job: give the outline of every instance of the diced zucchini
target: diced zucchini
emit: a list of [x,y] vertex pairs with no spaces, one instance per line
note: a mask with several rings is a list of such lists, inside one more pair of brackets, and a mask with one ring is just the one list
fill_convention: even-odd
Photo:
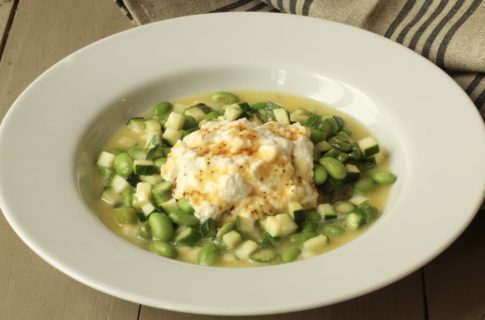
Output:
[[114,218],[116,222],[120,225],[134,224],[137,222],[135,209],[131,208],[115,208],[113,211]]
[[113,166],[116,155],[112,153],[106,151],[102,151],[99,156],[97,160],[97,165],[100,167],[111,169]]
[[165,128],[171,128],[177,130],[182,129],[183,127],[185,118],[184,118],[183,114],[176,112],[171,112],[166,122],[165,123]]
[[242,238],[240,234],[237,231],[233,230],[224,235],[222,238],[222,240],[224,244],[227,248],[232,249],[236,247],[242,240]]
[[364,196],[359,194],[355,194],[349,201],[356,206],[359,206],[368,201],[368,198]]
[[134,147],[129,149],[128,148],[127,152],[130,156],[132,158],[135,160],[145,160],[147,155],[145,150],[142,149],[137,147]]
[[180,228],[177,231],[174,239],[175,243],[179,243],[184,244],[191,246],[197,243],[201,237],[200,234],[195,228],[185,226]]
[[250,120],[254,125],[258,126],[263,124],[263,123],[256,115],[252,115],[250,118]]
[[362,226],[365,222],[362,215],[358,213],[354,212],[351,213],[347,215],[345,220],[347,228],[351,230],[356,230]]
[[136,145],[136,140],[130,137],[126,136],[123,136],[118,139],[118,144],[124,148],[130,148]]
[[135,195],[136,201],[140,206],[150,201],[151,197],[152,186],[150,183],[144,182],[138,182],[136,186],[136,190]]
[[163,181],[158,184],[152,188],[152,195],[154,202],[157,206],[161,207],[163,203],[164,203],[171,199],[172,187],[172,183],[171,183],[167,181]]
[[325,203],[327,204],[319,204],[317,208],[317,211],[323,219],[324,221],[333,220],[337,218],[337,214],[334,210],[334,209],[331,204]]
[[121,193],[121,205],[124,207],[132,207],[133,205],[133,196],[134,192],[132,188],[130,188],[132,187],[124,189]]
[[328,237],[322,234],[305,241],[303,244],[303,250],[305,251],[309,251],[314,253],[318,253],[325,249],[328,243]]
[[140,175],[139,177],[141,181],[149,183],[153,185],[155,185],[162,181],[162,177],[159,175]]
[[116,193],[120,193],[127,188],[131,187],[130,186],[130,184],[122,177],[118,175],[115,175],[112,180],[111,184],[112,188]]
[[290,124],[290,122],[287,111],[283,108],[273,109],[273,113],[277,122],[285,124]]
[[160,134],[161,132],[161,128],[160,124],[157,120],[153,119],[150,119],[145,121],[145,131],[146,133],[157,134],[157,133]]
[[245,235],[254,235],[255,231],[255,220],[251,217],[238,216],[236,220],[236,229],[240,232]]
[[271,237],[277,237],[281,234],[282,228],[281,222],[274,216],[269,216],[264,219],[260,220],[260,224],[264,231],[268,233]]
[[178,103],[173,106],[173,110],[174,112],[183,113],[188,107],[188,106],[184,104],[180,104]]
[[239,260],[244,261],[248,261],[251,254],[258,249],[258,245],[255,241],[251,240],[245,240],[235,251],[235,253]]
[[172,199],[160,204],[160,207],[167,213],[175,212],[179,210],[176,199],[172,198]]
[[216,239],[219,243],[222,242],[223,236],[227,233],[235,229],[236,224],[235,221],[231,221],[226,223],[217,231],[216,238]]
[[224,113],[224,118],[227,120],[232,121],[237,119],[242,115],[243,111],[237,104],[233,104],[226,107]]
[[260,221],[260,223],[265,231],[272,237],[276,237],[285,236],[290,234],[297,230],[298,227],[294,220],[289,215],[285,213],[286,214],[279,214],[274,216],[270,216]]
[[352,203],[345,201],[339,201],[334,204],[334,208],[336,212],[340,213],[345,214],[352,212],[355,208],[355,207]]
[[142,204],[140,208],[143,213],[146,216],[144,217],[148,217],[151,213],[155,211],[156,209],[152,203],[150,202],[144,202],[146,203]]
[[293,213],[296,211],[303,210],[303,207],[299,202],[295,201],[290,201],[288,205],[288,211],[290,215],[293,219],[294,218]]
[[164,133],[163,135],[163,139],[164,139],[173,146],[176,142],[182,138],[182,132],[179,130],[172,128],[167,128]]
[[307,213],[302,209],[298,210],[296,210],[291,214],[290,215],[296,224],[299,225],[303,224],[305,222],[307,215]]
[[190,107],[184,111],[184,114],[193,117],[197,122],[197,123],[199,122],[206,117],[206,115],[204,111],[200,108],[197,106],[193,106],[191,107]]
[[263,263],[267,263],[273,261],[277,256],[277,254],[275,250],[271,248],[262,248],[255,251],[249,255],[250,259],[257,262]]
[[293,122],[298,122],[302,123],[308,119],[310,117],[311,113],[306,110],[301,109],[297,109],[290,114],[290,121]]
[[348,182],[352,182],[357,181],[360,177],[360,171],[358,167],[354,165],[350,164],[346,164],[347,174],[346,181]]
[[102,194],[101,199],[106,203],[112,206],[115,206],[120,203],[121,199],[121,196],[112,189],[106,189]]
[[136,175],[152,175],[154,172],[154,165],[152,160],[134,160],[134,171]]
[[144,118],[139,117],[136,117],[129,119],[127,123],[127,126],[133,131],[140,134],[145,132],[145,127]]
[[358,141],[358,144],[364,155],[364,157],[368,157],[378,153],[379,151],[379,146],[376,140],[369,136],[365,138]]
[[153,148],[154,149],[162,145],[161,137],[161,133],[149,132],[146,136],[146,149],[147,149],[149,154],[154,152]]

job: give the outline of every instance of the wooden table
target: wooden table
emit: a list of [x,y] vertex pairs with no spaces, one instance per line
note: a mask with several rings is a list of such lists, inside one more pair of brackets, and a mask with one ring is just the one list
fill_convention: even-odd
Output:
[[[274,316],[254,317],[258,319],[415,319],[485,320],[485,212],[481,211],[459,239],[443,253],[428,264],[405,278],[387,287],[367,295],[343,303],[304,312]],[[14,100],[31,81],[47,68],[70,53],[92,42],[117,32],[134,27],[124,16],[111,0],[0,0],[0,120]],[[25,246],[0,214],[0,319],[124,319],[128,320],[143,319],[210,319],[214,318],[165,311],[139,305],[112,297],[89,288],[66,276],[46,263]],[[32,108],[43,108],[39,105]]]

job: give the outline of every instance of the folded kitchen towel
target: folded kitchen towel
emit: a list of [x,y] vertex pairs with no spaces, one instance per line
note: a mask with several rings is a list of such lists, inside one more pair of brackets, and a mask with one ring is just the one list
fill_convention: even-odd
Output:
[[485,0],[263,0],[215,0],[207,1],[185,0],[114,0],[137,25],[180,16],[214,12],[245,11],[281,12],[291,14],[306,15],[335,21],[351,25],[377,33],[410,48],[435,63],[453,77],[472,99],[485,119]]

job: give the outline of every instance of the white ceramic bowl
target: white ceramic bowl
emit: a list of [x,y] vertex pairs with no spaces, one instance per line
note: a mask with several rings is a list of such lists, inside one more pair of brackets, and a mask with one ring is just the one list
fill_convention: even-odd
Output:
[[[229,315],[244,314],[249,315],[293,311],[330,304],[375,290],[412,272],[444,250],[467,226],[481,202],[485,184],[485,130],[477,111],[463,91],[442,71],[413,52],[374,34],[343,25],[315,19],[276,14],[233,13],[186,17],[136,28],[95,43],[62,60],[39,77],[21,94],[8,113],[0,127],[0,205],[8,221],[23,240],[39,255],[61,271],[94,288],[121,298],[156,307],[194,313]],[[225,269],[192,265],[162,258],[134,246],[110,232],[88,208],[95,196],[89,188],[94,159],[102,144],[127,118],[147,109],[160,99],[169,100],[202,92],[234,89],[273,90],[310,97],[327,103],[361,120],[390,151],[392,170],[400,176],[393,188],[385,213],[364,235],[337,250],[308,260],[283,265],[243,269]]]

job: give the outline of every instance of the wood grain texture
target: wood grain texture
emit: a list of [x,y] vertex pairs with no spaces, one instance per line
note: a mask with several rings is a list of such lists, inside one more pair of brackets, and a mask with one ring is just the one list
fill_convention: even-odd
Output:
[[133,26],[111,0],[85,0],[81,1],[71,0],[45,0],[41,1],[21,0],[18,5],[17,12],[10,31],[9,37],[0,64],[0,119],[4,115],[11,104],[23,89],[38,75],[53,64],[74,51],[90,43],[112,34],[129,28]]
[[463,234],[451,247],[425,267],[425,284],[427,296],[429,320],[485,320],[485,314],[485,210],[481,211]]
[[[4,38],[6,35],[7,27],[12,10],[14,6],[14,1],[12,0],[0,0],[0,46],[1,46],[4,42]],[[1,51],[1,47],[0,47],[0,51]]]
[[[425,319],[424,312],[424,298],[422,292],[422,283],[421,272],[418,271],[396,283],[367,295],[348,301],[330,306],[306,311],[285,314],[253,317],[233,317],[229,319],[238,320],[247,319],[254,320],[346,320],[350,319],[369,320],[418,320]],[[226,317],[202,316],[161,310],[142,306],[139,320],[197,320],[226,319]],[[207,294],[211,294],[209,289]]]
[[[20,2],[13,22],[0,65],[0,119],[18,94],[42,71],[69,53],[91,42],[131,26],[111,1],[86,0],[80,1],[61,1],[51,0],[35,1],[25,0]],[[1,214],[0,217],[0,316],[1,320],[20,319],[109,319],[136,320],[138,312],[138,305],[120,300],[89,288],[75,281],[48,265],[23,244],[10,228]]]

